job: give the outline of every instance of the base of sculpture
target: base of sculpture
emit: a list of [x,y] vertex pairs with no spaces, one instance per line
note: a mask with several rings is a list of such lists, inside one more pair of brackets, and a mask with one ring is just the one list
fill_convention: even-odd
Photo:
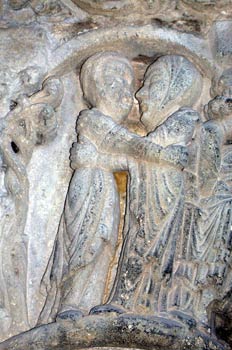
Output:
[[61,322],[56,322],[46,325],[41,326],[20,334],[0,344],[0,350],[12,349],[16,350],[23,349],[31,350],[36,348],[37,350],[54,349],[78,349],[96,347],[113,347],[151,349],[173,349],[184,350],[188,349],[195,350],[224,350],[229,349],[228,345],[213,338],[205,333],[201,332],[195,328],[189,327],[171,319],[161,317],[143,316],[128,314],[117,316],[97,316],[95,315],[83,317],[75,321],[71,318]]

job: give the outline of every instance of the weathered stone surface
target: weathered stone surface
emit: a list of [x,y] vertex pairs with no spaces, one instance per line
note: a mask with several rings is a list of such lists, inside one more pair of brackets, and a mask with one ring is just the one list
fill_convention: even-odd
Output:
[[224,66],[227,66],[231,64],[232,56],[232,40],[231,36],[232,30],[232,20],[228,21],[224,20],[226,21],[220,21],[216,22],[213,26],[211,35],[212,37],[212,47],[215,58]]
[[231,62],[232,12],[231,1],[192,0],[160,1],[44,0],[3,0],[0,7],[0,238],[0,349],[78,349],[100,347],[159,349],[229,349],[232,345],[232,271],[231,267],[232,187],[231,179],[232,163],[232,69]]
[[20,335],[0,344],[0,350],[12,349],[17,350],[27,347],[30,350],[35,348],[39,350],[50,349],[60,349],[62,343],[62,349],[74,349],[98,347],[127,347],[143,349],[165,349],[169,348],[176,349],[195,349],[199,350],[204,349],[211,350],[216,350],[229,349],[226,344],[220,343],[203,333],[196,331],[190,331],[176,322],[162,317],[153,317],[145,316],[141,317],[126,315],[124,316],[114,317],[88,316],[78,320],[70,320],[63,324],[58,322],[39,327]]

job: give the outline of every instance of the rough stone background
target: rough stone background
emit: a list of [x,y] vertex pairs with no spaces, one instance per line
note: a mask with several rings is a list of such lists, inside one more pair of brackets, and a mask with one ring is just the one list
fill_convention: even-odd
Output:
[[[76,137],[75,130],[76,116],[85,106],[82,99],[80,86],[77,77],[81,65],[86,58],[97,51],[111,49],[126,50],[127,56],[132,59],[137,78],[136,86],[140,85],[147,65],[163,53],[185,53],[196,63],[204,78],[204,93],[198,109],[203,110],[203,106],[209,99],[209,87],[213,71],[218,74],[232,63],[232,0],[226,0],[117,0],[98,0],[94,1],[86,0],[1,0],[0,5],[0,56],[1,60],[0,73],[0,119],[4,119],[21,95],[31,96],[41,88],[42,81],[48,76],[55,74],[61,77],[64,87],[64,97],[57,114],[59,127],[57,138],[48,145],[37,146],[27,168],[30,185],[29,204],[24,233],[28,239],[30,250],[28,260],[28,284],[27,297],[30,327],[34,328],[45,299],[41,294],[40,283],[49,257],[51,253],[72,172],[69,166],[69,150]],[[130,129],[144,135],[144,131],[139,123],[138,106],[135,106],[130,116]],[[126,176],[118,174],[118,182],[121,186],[122,213],[124,206]],[[38,76],[33,76],[28,68],[39,67]]]

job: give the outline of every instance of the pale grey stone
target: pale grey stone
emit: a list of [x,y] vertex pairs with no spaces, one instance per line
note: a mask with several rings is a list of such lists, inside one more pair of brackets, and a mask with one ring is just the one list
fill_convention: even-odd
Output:
[[232,345],[232,299],[231,238],[232,216],[231,177],[232,165],[232,141],[231,0],[223,1],[199,0],[160,1],[44,0],[3,0],[0,7],[0,222],[0,349],[77,349],[99,347],[162,349],[229,349]]
[[219,21],[215,23],[212,29],[211,37],[212,49],[215,57],[223,66],[227,66],[231,64],[232,56],[232,21],[224,20],[226,21]]

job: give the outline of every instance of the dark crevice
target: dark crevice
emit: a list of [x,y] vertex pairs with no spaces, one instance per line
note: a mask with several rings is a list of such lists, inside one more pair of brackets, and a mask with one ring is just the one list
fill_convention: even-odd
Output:
[[16,143],[13,141],[11,143],[11,147],[14,153],[17,153],[15,154],[19,153],[20,150]]

